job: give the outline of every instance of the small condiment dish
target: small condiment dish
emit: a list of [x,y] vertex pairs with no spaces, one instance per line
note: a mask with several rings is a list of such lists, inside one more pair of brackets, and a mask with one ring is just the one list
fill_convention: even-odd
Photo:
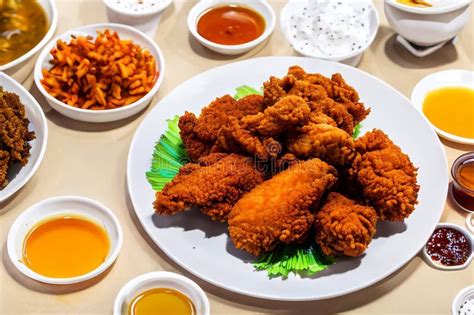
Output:
[[[76,120],[97,123],[117,121],[135,115],[147,107],[158,90],[163,80],[165,73],[165,63],[163,55],[160,49],[155,42],[143,33],[132,27],[125,25],[108,23],[83,26],[71,30],[57,37],[48,44],[41,53],[36,63],[34,73],[34,81],[39,90],[44,96],[51,107],[65,116]],[[57,40],[60,39],[69,43],[72,35],[79,35],[97,37],[97,31],[104,31],[107,29],[117,32],[121,39],[130,39],[135,43],[148,50],[155,58],[159,73],[158,79],[153,87],[147,94],[137,101],[131,104],[119,108],[103,110],[92,110],[73,107],[66,104],[60,101],[48,93],[41,83],[41,79],[43,78],[42,69],[47,68],[52,68],[50,62],[52,59],[50,52],[56,45]]]
[[[417,108],[422,115],[426,117],[423,111],[423,105],[425,98],[430,91],[443,87],[454,86],[474,88],[474,72],[466,70],[448,70],[446,71],[437,72],[427,76],[417,83],[412,92],[411,99],[412,104]],[[457,136],[440,129],[429,122],[439,136],[458,143],[469,144],[474,144],[474,139]]]
[[471,213],[467,215],[465,222],[467,227],[471,234],[474,234],[474,213]]
[[31,72],[34,67],[34,60],[33,56],[35,55],[50,41],[54,34],[55,34],[58,22],[58,13],[56,5],[54,0],[40,0],[37,2],[41,5],[45,12],[49,22],[49,28],[46,34],[40,42],[28,52],[20,57],[6,64],[0,66],[0,72],[3,72],[10,76],[17,81],[21,83],[29,76]]
[[[130,8],[120,7],[118,3],[128,1],[107,0],[103,0],[106,7],[106,12],[109,22],[128,25],[134,27],[152,37],[154,36],[163,12],[172,2],[172,0],[146,0],[141,4],[140,4],[138,0],[132,0],[137,4],[135,9]],[[141,5],[143,7],[141,10],[137,8]]]
[[25,108],[26,116],[30,120],[29,130],[34,131],[36,138],[30,142],[31,147],[28,162],[25,166],[15,166],[9,172],[9,184],[0,191],[0,204],[8,199],[23,187],[31,178],[39,167],[43,159],[47,147],[48,129],[47,121],[39,103],[35,99],[22,85],[4,73],[0,72],[0,85],[5,91],[17,94]]
[[175,273],[160,271],[143,274],[129,281],[118,293],[114,303],[113,312],[114,315],[118,315],[127,314],[128,306],[137,295],[147,290],[155,288],[167,288],[176,290],[187,296],[195,306],[196,314],[203,315],[210,315],[210,307],[208,299],[204,291],[193,281],[181,275]]
[[452,306],[452,315],[470,315],[474,314],[474,284],[461,290],[456,296],[453,301]]
[[414,44],[421,46],[431,46],[451,39],[458,34],[470,19],[470,8],[471,0],[444,1],[439,3],[435,3],[432,7],[414,7],[399,3],[397,0],[385,0],[384,8],[387,19],[394,30],[403,37]]
[[435,230],[439,228],[451,228],[456,230],[462,233],[468,240],[471,247],[471,253],[467,260],[466,260],[464,264],[460,265],[452,266],[446,266],[433,260],[428,253],[425,245],[422,250],[424,259],[428,263],[432,266],[439,269],[446,270],[456,270],[465,269],[470,263],[473,257],[472,248],[473,250],[474,241],[472,235],[463,227],[456,224],[448,223],[439,223]]
[[[196,3],[189,13],[187,18],[187,22],[190,33],[204,46],[216,52],[227,55],[235,55],[247,52],[259,45],[267,39],[274,30],[276,22],[276,18],[273,9],[266,0],[256,0],[252,1],[244,0],[211,0],[205,1],[201,0]],[[208,40],[199,34],[197,28],[198,21],[202,14],[211,8],[223,5],[240,5],[245,6],[259,13],[265,19],[265,30],[259,37],[254,40],[247,43],[236,45],[226,45],[218,44]]]
[[[369,8],[368,18],[369,34],[367,42],[359,45],[353,50],[343,55],[332,56],[321,54],[316,54],[307,50],[306,47],[308,47],[307,43],[301,44],[301,46],[296,45],[292,45],[294,50],[301,55],[308,57],[316,58],[343,63],[352,66],[357,66],[360,62],[364,53],[370,46],[376,37],[379,27],[380,22],[378,13],[372,1],[366,1]],[[289,0],[282,10],[280,16],[280,25],[282,32],[289,43],[293,43],[290,34],[292,28],[296,29],[297,27],[294,16],[302,4],[300,0]],[[327,30],[321,28],[315,32],[324,32]],[[331,10],[331,14],[333,14],[335,10]],[[309,22],[306,27],[310,28]],[[310,15],[304,13],[305,17]],[[359,3],[356,4],[364,4],[364,2]],[[318,5],[316,2],[314,5]]]
[[[94,278],[108,269],[116,259],[122,246],[123,238],[123,232],[118,220],[112,211],[98,202],[87,198],[76,196],[59,196],[44,200],[32,206],[20,214],[14,222],[9,231],[7,241],[7,249],[10,260],[17,269],[26,276],[35,280],[45,283],[63,285],[81,282]],[[29,232],[39,223],[50,218],[53,218],[64,215],[74,215],[83,217],[103,227],[106,231],[109,237],[110,243],[110,250],[106,260],[95,269],[88,273],[83,275],[69,278],[58,278],[46,277],[33,271],[22,262],[24,241]]]

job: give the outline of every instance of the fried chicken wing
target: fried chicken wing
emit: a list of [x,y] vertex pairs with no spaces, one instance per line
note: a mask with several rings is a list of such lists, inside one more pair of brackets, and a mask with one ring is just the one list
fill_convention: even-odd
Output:
[[311,123],[298,129],[298,132],[288,136],[286,144],[289,153],[293,153],[296,157],[304,159],[313,158],[319,158],[333,165],[342,166],[351,163],[355,155],[355,146],[353,138],[343,130],[327,124],[317,124]]
[[259,95],[250,95],[236,101],[236,100],[229,95],[225,95],[216,99],[206,107],[202,111],[198,119],[193,113],[186,113],[180,118],[179,125],[181,131],[180,134],[187,151],[192,161],[197,161],[200,157],[208,154],[212,151],[216,151],[215,145],[220,129],[229,122],[229,117],[235,117],[239,119],[248,115],[253,115],[258,113],[263,110],[263,97]]
[[189,163],[182,167],[178,175],[174,178],[172,182],[168,183],[161,192],[157,192],[154,204],[155,211],[160,214],[167,215],[171,215],[185,210],[194,205],[200,207],[201,211],[210,216],[214,220],[225,221],[229,212],[237,201],[245,193],[264,181],[263,175],[255,169],[252,159],[234,154],[226,155],[228,154],[215,153],[202,158],[196,163]]
[[373,208],[356,204],[353,200],[347,198],[339,193],[331,192],[325,201],[322,207],[315,215],[315,240],[320,246],[324,254],[331,256],[345,255],[355,257],[360,255],[365,251],[372,239],[376,231],[377,216],[376,212]]
[[272,249],[281,242],[286,244],[304,241],[314,221],[312,210],[318,203],[323,193],[337,181],[337,170],[319,159],[313,159],[308,161],[297,163],[256,187],[241,198],[232,209],[228,220],[230,237],[236,247],[257,256]]
[[358,153],[348,173],[362,185],[365,198],[377,211],[381,220],[398,221],[402,221],[410,215],[414,210],[417,203],[417,199],[419,188],[417,181],[417,169],[412,163],[407,155],[389,139],[387,135],[380,130],[376,129],[367,133],[356,141],[356,149]]

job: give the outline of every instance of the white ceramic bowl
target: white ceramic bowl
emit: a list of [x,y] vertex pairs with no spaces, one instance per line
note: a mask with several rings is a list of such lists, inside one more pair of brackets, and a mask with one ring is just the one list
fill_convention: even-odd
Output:
[[[72,284],[92,279],[109,268],[116,259],[121,248],[123,240],[123,232],[118,220],[112,211],[96,201],[82,197],[74,196],[59,196],[44,200],[32,206],[19,215],[9,230],[7,242],[7,248],[9,257],[14,266],[22,273],[26,276],[41,282],[53,284]],[[28,268],[22,261],[23,246],[25,238],[31,229],[38,223],[46,219],[56,217],[63,215],[79,215],[89,219],[104,227],[109,236],[111,244],[109,253],[105,261],[98,267],[94,270],[86,274],[80,276],[68,278],[55,278],[42,276]]]
[[49,28],[46,34],[40,42],[27,53],[16,59],[4,65],[0,65],[0,72],[4,72],[19,82],[23,82],[29,75],[34,67],[34,58],[32,58],[52,37],[56,30],[58,19],[58,15],[56,5],[54,0],[38,0],[38,2],[43,8],[47,16],[49,23]]
[[181,275],[175,273],[160,271],[143,274],[129,281],[119,292],[114,303],[113,314],[118,315],[127,314],[127,310],[129,305],[136,296],[142,292],[148,290],[155,288],[167,288],[174,289],[186,295],[193,303],[196,309],[196,314],[203,315],[210,315],[210,307],[208,299],[204,291],[193,281]]
[[[448,70],[431,74],[419,81],[412,91],[411,99],[412,103],[420,112],[423,116],[423,103],[426,96],[429,92],[435,89],[448,86],[459,86],[468,87],[474,89],[474,72],[466,70]],[[432,126],[439,136],[452,141],[465,144],[474,144],[474,139],[457,136],[442,130],[431,124]]]
[[103,0],[106,7],[106,13],[109,22],[124,24],[134,27],[152,37],[156,31],[161,15],[166,8],[172,3],[172,0],[164,0],[156,1],[156,5],[152,6],[154,8],[144,12],[142,11],[137,11],[125,10],[124,8],[120,8],[115,5],[116,0]]
[[[310,54],[303,50],[298,47],[293,47],[295,51],[304,56],[309,57],[322,59],[326,60],[340,62],[352,66],[357,66],[361,60],[364,53],[370,46],[374,40],[377,34],[380,22],[379,17],[377,10],[372,2],[370,2],[371,11],[370,12],[370,35],[369,39],[366,44],[361,46],[361,48],[343,56],[331,57],[332,56]],[[287,3],[283,8],[280,15],[280,22],[281,30],[288,42],[292,42],[291,41],[288,34],[288,29],[291,24],[291,14],[293,9],[293,5],[298,5],[298,0],[292,0],[287,2]]]
[[20,84],[4,73],[0,72],[0,84],[5,91],[17,94],[25,108],[26,115],[30,122],[29,126],[29,130],[34,131],[37,138],[30,142],[31,146],[30,152],[30,156],[26,165],[22,167],[18,165],[13,166],[10,170],[9,175],[9,184],[2,190],[0,190],[0,203],[5,201],[23,187],[35,173],[41,163],[44,156],[47,145],[48,131],[48,125],[44,114],[39,104],[29,92]]
[[395,0],[385,0],[384,8],[387,19],[394,30],[403,37],[414,44],[421,46],[431,46],[449,40],[459,33],[469,20],[471,12],[471,0],[444,1],[442,5],[436,5],[430,8],[418,8],[405,5],[399,3]]
[[[276,21],[275,14],[269,3],[265,0],[201,0],[196,3],[189,13],[187,19],[188,28],[192,35],[204,46],[218,53],[229,55],[235,55],[244,53],[254,48],[267,39],[274,30]],[[197,23],[202,13],[211,8],[217,6],[225,5],[228,4],[233,4],[247,6],[259,13],[264,17],[266,23],[265,29],[262,35],[253,41],[244,44],[236,45],[227,45],[217,44],[206,39],[199,34],[197,30]]]
[[[452,306],[452,315],[470,315],[474,314],[474,303],[472,302],[469,304],[471,305],[467,306],[471,308],[467,309],[466,308],[465,302],[469,300],[473,301],[474,299],[474,285],[469,286],[463,289],[458,293],[453,301]],[[464,305],[463,309],[460,307]]]
[[[165,72],[165,64],[163,55],[156,43],[143,33],[130,26],[118,24],[105,23],[92,25],[82,26],[67,32],[59,36],[49,43],[41,53],[36,63],[34,73],[34,80],[39,90],[44,96],[51,107],[67,117],[81,121],[98,123],[116,121],[132,116],[143,110],[149,104],[161,85]],[[78,108],[70,106],[56,99],[47,92],[41,83],[43,68],[52,68],[49,62],[52,58],[50,52],[56,45],[58,38],[68,43],[72,35],[88,35],[95,38],[97,35],[97,31],[103,31],[107,29],[117,32],[121,39],[131,39],[136,44],[147,49],[155,58],[159,72],[159,76],[153,88],[143,97],[137,101],[129,105],[115,109],[103,110],[91,110]]]
[[[431,265],[436,268],[444,270],[458,270],[466,268],[470,263],[473,257],[472,250],[471,254],[464,264],[455,266],[446,266],[439,263],[431,259],[431,258],[427,252],[426,245],[422,249],[424,259]],[[439,223],[435,230],[439,228],[452,228],[457,230],[464,234],[468,240],[473,250],[474,242],[472,235],[465,228],[460,226],[456,224],[448,223]]]
[[470,232],[470,233],[474,234],[474,213],[471,213],[467,215],[465,222],[467,227]]

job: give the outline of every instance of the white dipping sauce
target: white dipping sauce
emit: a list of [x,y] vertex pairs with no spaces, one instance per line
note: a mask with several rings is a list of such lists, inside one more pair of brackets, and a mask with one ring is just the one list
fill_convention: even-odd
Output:
[[142,1],[136,0],[105,0],[108,5],[118,10],[127,12],[144,13],[154,12],[155,11],[169,2],[169,0],[140,0]]
[[287,21],[285,32],[290,43],[294,48],[309,55],[327,57],[343,57],[361,50],[364,48],[370,39],[370,24],[371,0],[301,0],[299,1],[290,1],[289,17],[286,17]]

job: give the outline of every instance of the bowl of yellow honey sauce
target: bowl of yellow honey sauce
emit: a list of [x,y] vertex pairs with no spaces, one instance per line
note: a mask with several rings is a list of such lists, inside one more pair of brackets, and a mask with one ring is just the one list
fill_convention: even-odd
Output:
[[411,98],[413,105],[425,116],[439,136],[458,143],[469,144],[474,145],[474,72],[466,70],[449,70],[435,73],[424,78],[417,84],[413,90]]
[[209,301],[204,291],[193,281],[181,275],[175,273],[162,271],[143,274],[129,281],[119,292],[115,300],[113,314],[116,315],[146,315],[150,314],[159,315],[177,314],[184,315],[210,315],[210,310]]
[[72,284],[92,279],[108,269],[116,259],[122,245],[123,237],[123,232],[118,220],[112,211],[96,201],[82,197],[74,196],[59,196],[42,201],[32,206],[19,215],[9,230],[7,242],[7,250],[11,261],[16,268],[26,276],[38,281],[51,284]]

